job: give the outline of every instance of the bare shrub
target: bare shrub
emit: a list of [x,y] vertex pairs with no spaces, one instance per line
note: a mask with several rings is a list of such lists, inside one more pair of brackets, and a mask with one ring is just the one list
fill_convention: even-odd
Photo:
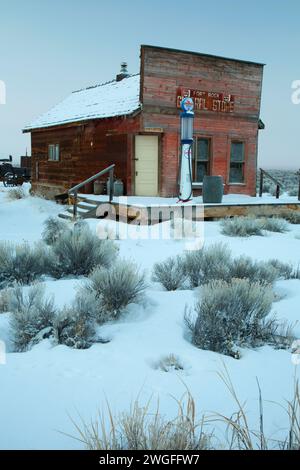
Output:
[[12,201],[14,200],[18,200],[22,199],[26,197],[26,194],[23,188],[21,187],[17,187],[9,190],[6,195],[7,195],[7,199]]
[[183,268],[190,285],[192,288],[197,287],[216,279],[226,280],[230,276],[231,262],[232,262],[231,253],[227,246],[221,243],[222,244],[214,244],[208,247],[205,247],[200,250],[187,252],[183,260]]
[[50,216],[44,223],[44,229],[42,234],[42,238],[45,243],[49,245],[53,245],[59,238],[64,231],[68,229],[68,227],[67,223],[57,217]]
[[233,279],[229,282],[221,281],[213,281],[202,288],[202,298],[197,303],[195,309],[198,318],[192,323],[188,320],[188,325],[192,330],[192,342],[201,349],[206,349],[239,358],[238,347],[254,347],[266,344],[272,344],[278,346],[286,347],[286,341],[278,335],[279,324],[274,317],[268,317],[271,311],[273,296],[272,287],[259,283],[252,283],[247,279]]
[[109,320],[118,318],[122,312],[129,304],[141,302],[146,286],[144,273],[141,273],[134,263],[124,260],[120,260],[107,269],[103,268],[96,268],[92,273],[83,289],[94,294],[99,302],[98,321],[101,323]]
[[283,233],[288,231],[289,230],[288,225],[285,219],[281,218],[274,217],[270,217],[268,218],[264,218],[260,219],[261,225],[262,223],[262,228],[267,231],[274,232]]
[[158,361],[154,363],[154,368],[165,372],[176,371],[180,371],[184,370],[184,366],[181,360],[178,356],[173,354],[169,354],[160,358]]
[[97,312],[97,302],[95,297],[90,293],[84,296],[78,294],[70,307],[65,308],[58,313],[54,320],[54,334],[57,342],[76,349],[85,349],[90,347],[95,340],[95,319]]
[[118,248],[111,240],[101,240],[85,225],[79,224],[72,230],[67,230],[62,232],[60,236],[52,246],[52,256],[50,272],[54,277],[60,277],[71,274],[76,275],[87,275],[97,266],[107,267],[116,259]]
[[258,236],[262,236],[264,235],[262,227],[261,221],[253,217],[247,216],[238,217],[228,218],[221,220],[220,225],[221,223],[221,233],[228,236],[239,237],[247,237],[255,235]]
[[183,287],[186,277],[183,261],[181,257],[177,256],[178,257],[170,257],[164,261],[155,264],[153,269],[152,280],[160,283],[164,286],[166,290],[171,291],[176,290]]
[[27,293],[21,286],[17,286],[10,295],[9,309],[12,313],[10,324],[13,335],[13,340],[16,351],[25,351],[38,341],[52,334],[52,326],[55,313],[55,309],[53,299],[46,299],[44,293],[44,289],[42,285],[35,285],[30,287]]
[[128,412],[123,412],[115,418],[108,404],[107,415],[101,413],[98,419],[90,424],[83,422],[79,424],[72,420],[77,433],[76,439],[83,443],[88,450],[177,450],[204,450],[210,448],[210,436],[204,433],[204,420],[198,422],[196,419],[196,411],[195,402],[189,393],[188,398],[184,401],[178,401],[178,414],[173,420],[167,420],[160,412],[158,404],[155,411],[150,413],[150,401],[144,407],[139,404],[138,400],[135,401]]
[[44,273],[47,271],[47,264],[48,254],[45,246],[41,243],[35,244],[34,246],[30,246],[27,242],[16,246],[7,242],[2,242],[0,245],[0,287],[4,287],[12,284],[15,282],[26,284],[28,284],[37,279]]

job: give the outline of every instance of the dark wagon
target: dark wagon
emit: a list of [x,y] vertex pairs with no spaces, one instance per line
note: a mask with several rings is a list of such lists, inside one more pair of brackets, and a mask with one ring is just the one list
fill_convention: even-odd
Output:
[[12,162],[12,158],[10,155],[9,159],[0,159],[0,179],[6,187],[21,186],[25,182],[30,181],[31,173],[30,168],[22,167],[17,167],[13,166]]

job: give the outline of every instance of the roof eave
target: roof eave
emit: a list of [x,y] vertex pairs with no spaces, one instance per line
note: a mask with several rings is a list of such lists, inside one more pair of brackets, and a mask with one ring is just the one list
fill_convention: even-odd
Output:
[[141,105],[139,105],[139,107],[127,114],[121,114],[112,116],[104,117],[95,117],[86,119],[82,119],[74,121],[70,121],[63,123],[54,123],[46,126],[40,127],[36,127],[26,128],[22,129],[22,134],[43,131],[45,131],[53,128],[64,127],[72,127],[82,125],[84,125],[92,121],[98,120],[130,117],[134,117],[140,113],[141,111]]
[[158,50],[163,50],[172,52],[183,53],[199,56],[215,59],[220,59],[235,62],[243,63],[252,65],[263,66],[261,67],[267,66],[265,65],[267,64],[258,62],[245,60],[222,56],[212,54],[208,54],[194,51],[183,50],[179,49],[160,46],[156,46],[144,44],[143,45],[142,43],[141,48],[150,48]]

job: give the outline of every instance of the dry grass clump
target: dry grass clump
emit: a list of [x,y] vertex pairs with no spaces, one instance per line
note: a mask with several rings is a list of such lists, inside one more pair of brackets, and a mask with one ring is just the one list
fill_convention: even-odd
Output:
[[171,354],[163,356],[155,363],[154,364],[154,368],[160,370],[164,372],[176,371],[180,371],[184,370],[184,366],[180,358],[176,355],[172,353]]
[[107,405],[107,414],[100,413],[98,419],[89,424],[83,421],[79,424],[72,420],[78,435],[76,439],[83,443],[88,450],[166,450],[170,451],[187,450],[204,450],[210,448],[210,436],[204,433],[204,420],[197,421],[196,414],[195,401],[189,393],[187,399],[183,400],[177,402],[178,406],[177,416],[170,420],[163,416],[160,412],[159,401],[154,411],[151,410],[151,400],[144,406],[140,405],[138,400],[134,401],[128,412],[124,412],[114,416],[108,404]]

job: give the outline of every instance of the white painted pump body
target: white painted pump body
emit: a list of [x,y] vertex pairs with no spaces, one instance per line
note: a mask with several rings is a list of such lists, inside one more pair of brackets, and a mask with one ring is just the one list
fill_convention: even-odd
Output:
[[180,117],[181,131],[181,151],[180,170],[179,193],[178,197],[180,201],[185,202],[192,198],[192,157],[193,135],[194,111],[193,113],[194,106],[193,99],[189,97],[185,97],[181,102],[181,106],[182,112]]
[[192,143],[183,143],[181,147],[182,148],[181,155],[180,183],[180,187],[179,198],[182,201],[186,201],[192,198],[192,184],[190,171],[192,168]]

